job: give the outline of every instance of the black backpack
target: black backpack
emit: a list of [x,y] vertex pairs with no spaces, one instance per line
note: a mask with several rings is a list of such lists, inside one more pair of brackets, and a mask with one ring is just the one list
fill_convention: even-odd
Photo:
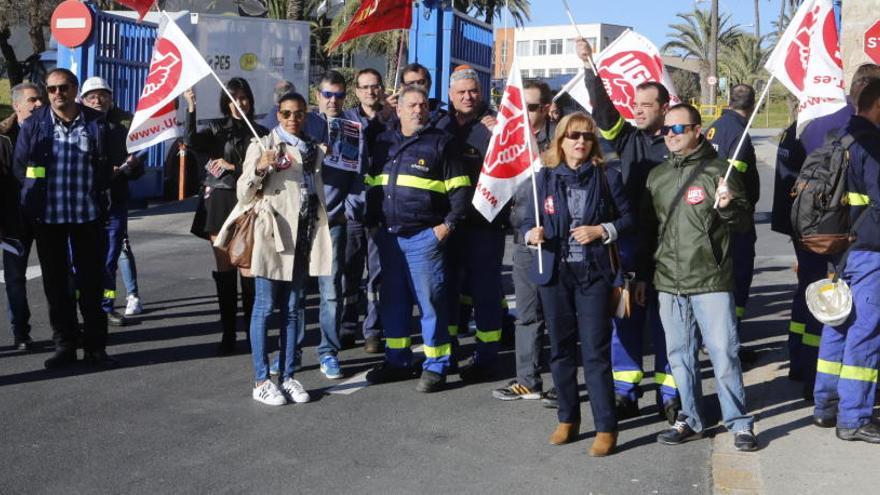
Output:
[[791,221],[794,241],[805,249],[818,254],[836,254],[845,251],[852,240],[852,227],[847,198],[847,171],[849,163],[849,149],[856,139],[847,133],[837,137],[828,139],[825,144],[808,155],[798,175],[791,193],[793,198],[791,213]]

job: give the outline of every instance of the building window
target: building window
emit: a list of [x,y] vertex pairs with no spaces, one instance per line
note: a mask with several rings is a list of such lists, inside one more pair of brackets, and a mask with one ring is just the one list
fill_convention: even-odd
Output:
[[565,49],[564,53],[567,54],[575,54],[576,52],[576,39],[571,38],[573,39],[566,39],[565,42]]
[[522,70],[521,71],[521,78],[524,79],[529,79],[529,70],[524,69]]
[[553,77],[560,76],[562,73],[562,69],[549,69],[549,77]]
[[530,41],[518,41],[516,44],[516,54],[519,56],[527,56],[531,55],[530,50]]
[[508,44],[506,43],[502,43],[500,53],[502,63],[506,63],[508,54]]
[[533,55],[538,56],[543,56],[547,55],[547,40],[534,40],[534,48]]
[[533,69],[532,72],[532,78],[541,78],[546,77],[546,74],[545,69]]
[[567,68],[564,70],[564,74],[576,74],[578,71],[578,69],[576,68]]
[[563,46],[563,39],[551,39],[550,42],[550,55],[558,55],[562,54]]

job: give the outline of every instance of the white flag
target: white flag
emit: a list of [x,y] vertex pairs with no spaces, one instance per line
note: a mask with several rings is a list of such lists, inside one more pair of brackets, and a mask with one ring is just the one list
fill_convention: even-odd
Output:
[[[669,92],[672,105],[680,103],[675,87],[663,63],[662,57],[656,46],[643,36],[631,30],[627,30],[600,53],[594,62],[608,94],[615,107],[626,120],[632,121],[634,117],[636,87],[643,82],[654,81],[662,83]],[[557,95],[567,93],[588,112],[592,112],[592,105],[584,83],[585,69],[581,69]]]
[[514,59],[498,112],[497,119],[477,184],[472,202],[476,210],[491,222],[504,206],[514,195],[519,185],[530,177],[533,169],[541,166],[534,134],[532,133],[526,109],[523,86],[517,60]]
[[840,51],[839,38],[832,0],[808,0],[798,10],[764,67],[789,90],[799,101],[798,126],[812,119],[833,113],[847,105],[843,69]]
[[128,151],[132,153],[179,135],[173,105],[174,99],[212,72],[202,56],[172,19],[168,18],[164,29],[155,42],[150,68],[129,131],[127,142]]

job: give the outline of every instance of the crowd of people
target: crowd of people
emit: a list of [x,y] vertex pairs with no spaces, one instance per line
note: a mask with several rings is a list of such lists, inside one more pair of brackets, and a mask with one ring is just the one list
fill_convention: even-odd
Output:
[[[239,330],[245,333],[253,360],[252,399],[268,405],[309,402],[309,393],[295,377],[301,361],[307,282],[316,277],[320,299],[318,359],[321,373],[331,381],[345,376],[338,354],[362,338],[365,352],[385,356],[365,377],[372,384],[417,379],[416,391],[441,392],[452,372],[467,384],[495,381],[504,374],[498,356],[507,315],[501,272],[507,237],[513,235],[516,378],[491,393],[498,400],[539,400],[557,411],[558,424],[548,441],[557,445],[576,441],[581,429],[578,350],[596,433],[589,455],[606,457],[617,449],[619,421],[640,415],[647,333],[653,340],[657,411],[671,426],[658,435],[657,441],[671,446],[701,437],[705,428],[699,356],[704,351],[712,364],[723,421],[740,451],[759,448],[746,401],[741,363],[755,358],[738,340],[754,267],[756,235],[753,214],[760,193],[755,152],[748,137],[737,157],[732,155],[755,107],[755,90],[744,83],[731,88],[729,108],[705,130],[699,110],[688,104],[671,105],[669,90],[656,81],[637,86],[633,124],[621,116],[589,63],[593,50],[581,39],[576,50],[586,68],[585,84],[594,109],[560,116],[545,82],[525,82],[525,108],[544,166],[490,222],[470,202],[497,122],[474,69],[459,65],[450,76],[448,107],[428,95],[432,85],[429,69],[414,63],[401,69],[401,89],[389,95],[379,72],[366,68],[354,76],[356,107],[343,108],[349,87],[340,72],[325,72],[316,87],[317,110],[287,81],[276,85],[273,112],[256,122],[254,95],[246,79],[231,78],[219,100],[222,119],[199,126],[195,93],[185,92],[185,144],[207,159],[191,232],[211,242],[221,330],[219,354],[234,353]],[[3,125],[4,237],[22,241],[21,254],[3,253],[14,343],[23,351],[31,347],[24,276],[31,240],[36,240],[56,352],[44,365],[56,369],[74,363],[82,346],[86,363],[103,368],[120,364],[106,353],[108,320],[118,325],[141,308],[126,230],[127,182],[140,174],[142,159],[124,151],[126,117],[112,106],[112,89],[98,77],[80,84],[70,70],[53,69],[44,86],[26,83],[13,88],[14,115]],[[792,305],[790,379],[804,381],[805,397],[816,402],[815,424],[836,428],[839,438],[880,443],[880,428],[871,420],[880,351],[880,254],[879,217],[880,67],[862,66],[852,83],[850,107],[813,122],[798,137],[791,127],[779,146],[773,229],[791,235],[789,191],[805,156],[829,135],[855,134],[849,176],[853,208],[867,211],[844,275],[853,286],[854,314],[843,326],[822,328],[806,311],[803,288],[826,275],[829,260],[797,247],[799,285]],[[355,170],[331,162],[335,118],[356,123],[362,133]],[[117,262],[122,268],[128,294],[125,316],[114,311]],[[280,310],[279,353],[270,356],[266,326],[274,310]],[[541,376],[544,334],[549,337],[552,387],[545,387]],[[417,306],[423,360],[417,364],[412,346],[413,306]],[[471,316],[475,324],[473,352],[464,357],[459,341],[469,330]],[[624,315],[616,310],[629,285],[634,304]],[[239,300],[245,325],[238,325]]]

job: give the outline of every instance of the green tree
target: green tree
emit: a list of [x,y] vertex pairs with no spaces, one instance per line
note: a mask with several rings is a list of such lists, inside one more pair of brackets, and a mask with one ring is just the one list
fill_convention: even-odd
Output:
[[730,79],[729,84],[736,84],[743,83],[755,86],[757,81],[766,80],[768,76],[764,68],[765,63],[769,56],[770,51],[764,48],[762,43],[751,34],[742,34],[732,45],[724,45],[722,49],[720,64],[722,68],[723,74],[729,74]]
[[[690,13],[680,13],[676,15],[684,22],[669,25],[673,32],[667,35],[671,40],[663,45],[662,50],[685,58],[693,58],[698,61],[700,69],[700,93],[702,102],[708,102],[711,89],[707,79],[710,75],[710,49],[711,17],[708,11],[696,9]],[[731,19],[729,14],[720,16],[718,27],[718,42],[720,46],[732,45],[742,34],[738,25],[731,25]]]
[[530,0],[455,0],[453,4],[454,8],[462,12],[468,12],[477,17],[482,17],[486,23],[493,24],[495,19],[501,19],[504,14],[504,10],[508,10],[509,14],[513,19],[515,25],[519,27],[523,26],[525,21],[530,19]]

